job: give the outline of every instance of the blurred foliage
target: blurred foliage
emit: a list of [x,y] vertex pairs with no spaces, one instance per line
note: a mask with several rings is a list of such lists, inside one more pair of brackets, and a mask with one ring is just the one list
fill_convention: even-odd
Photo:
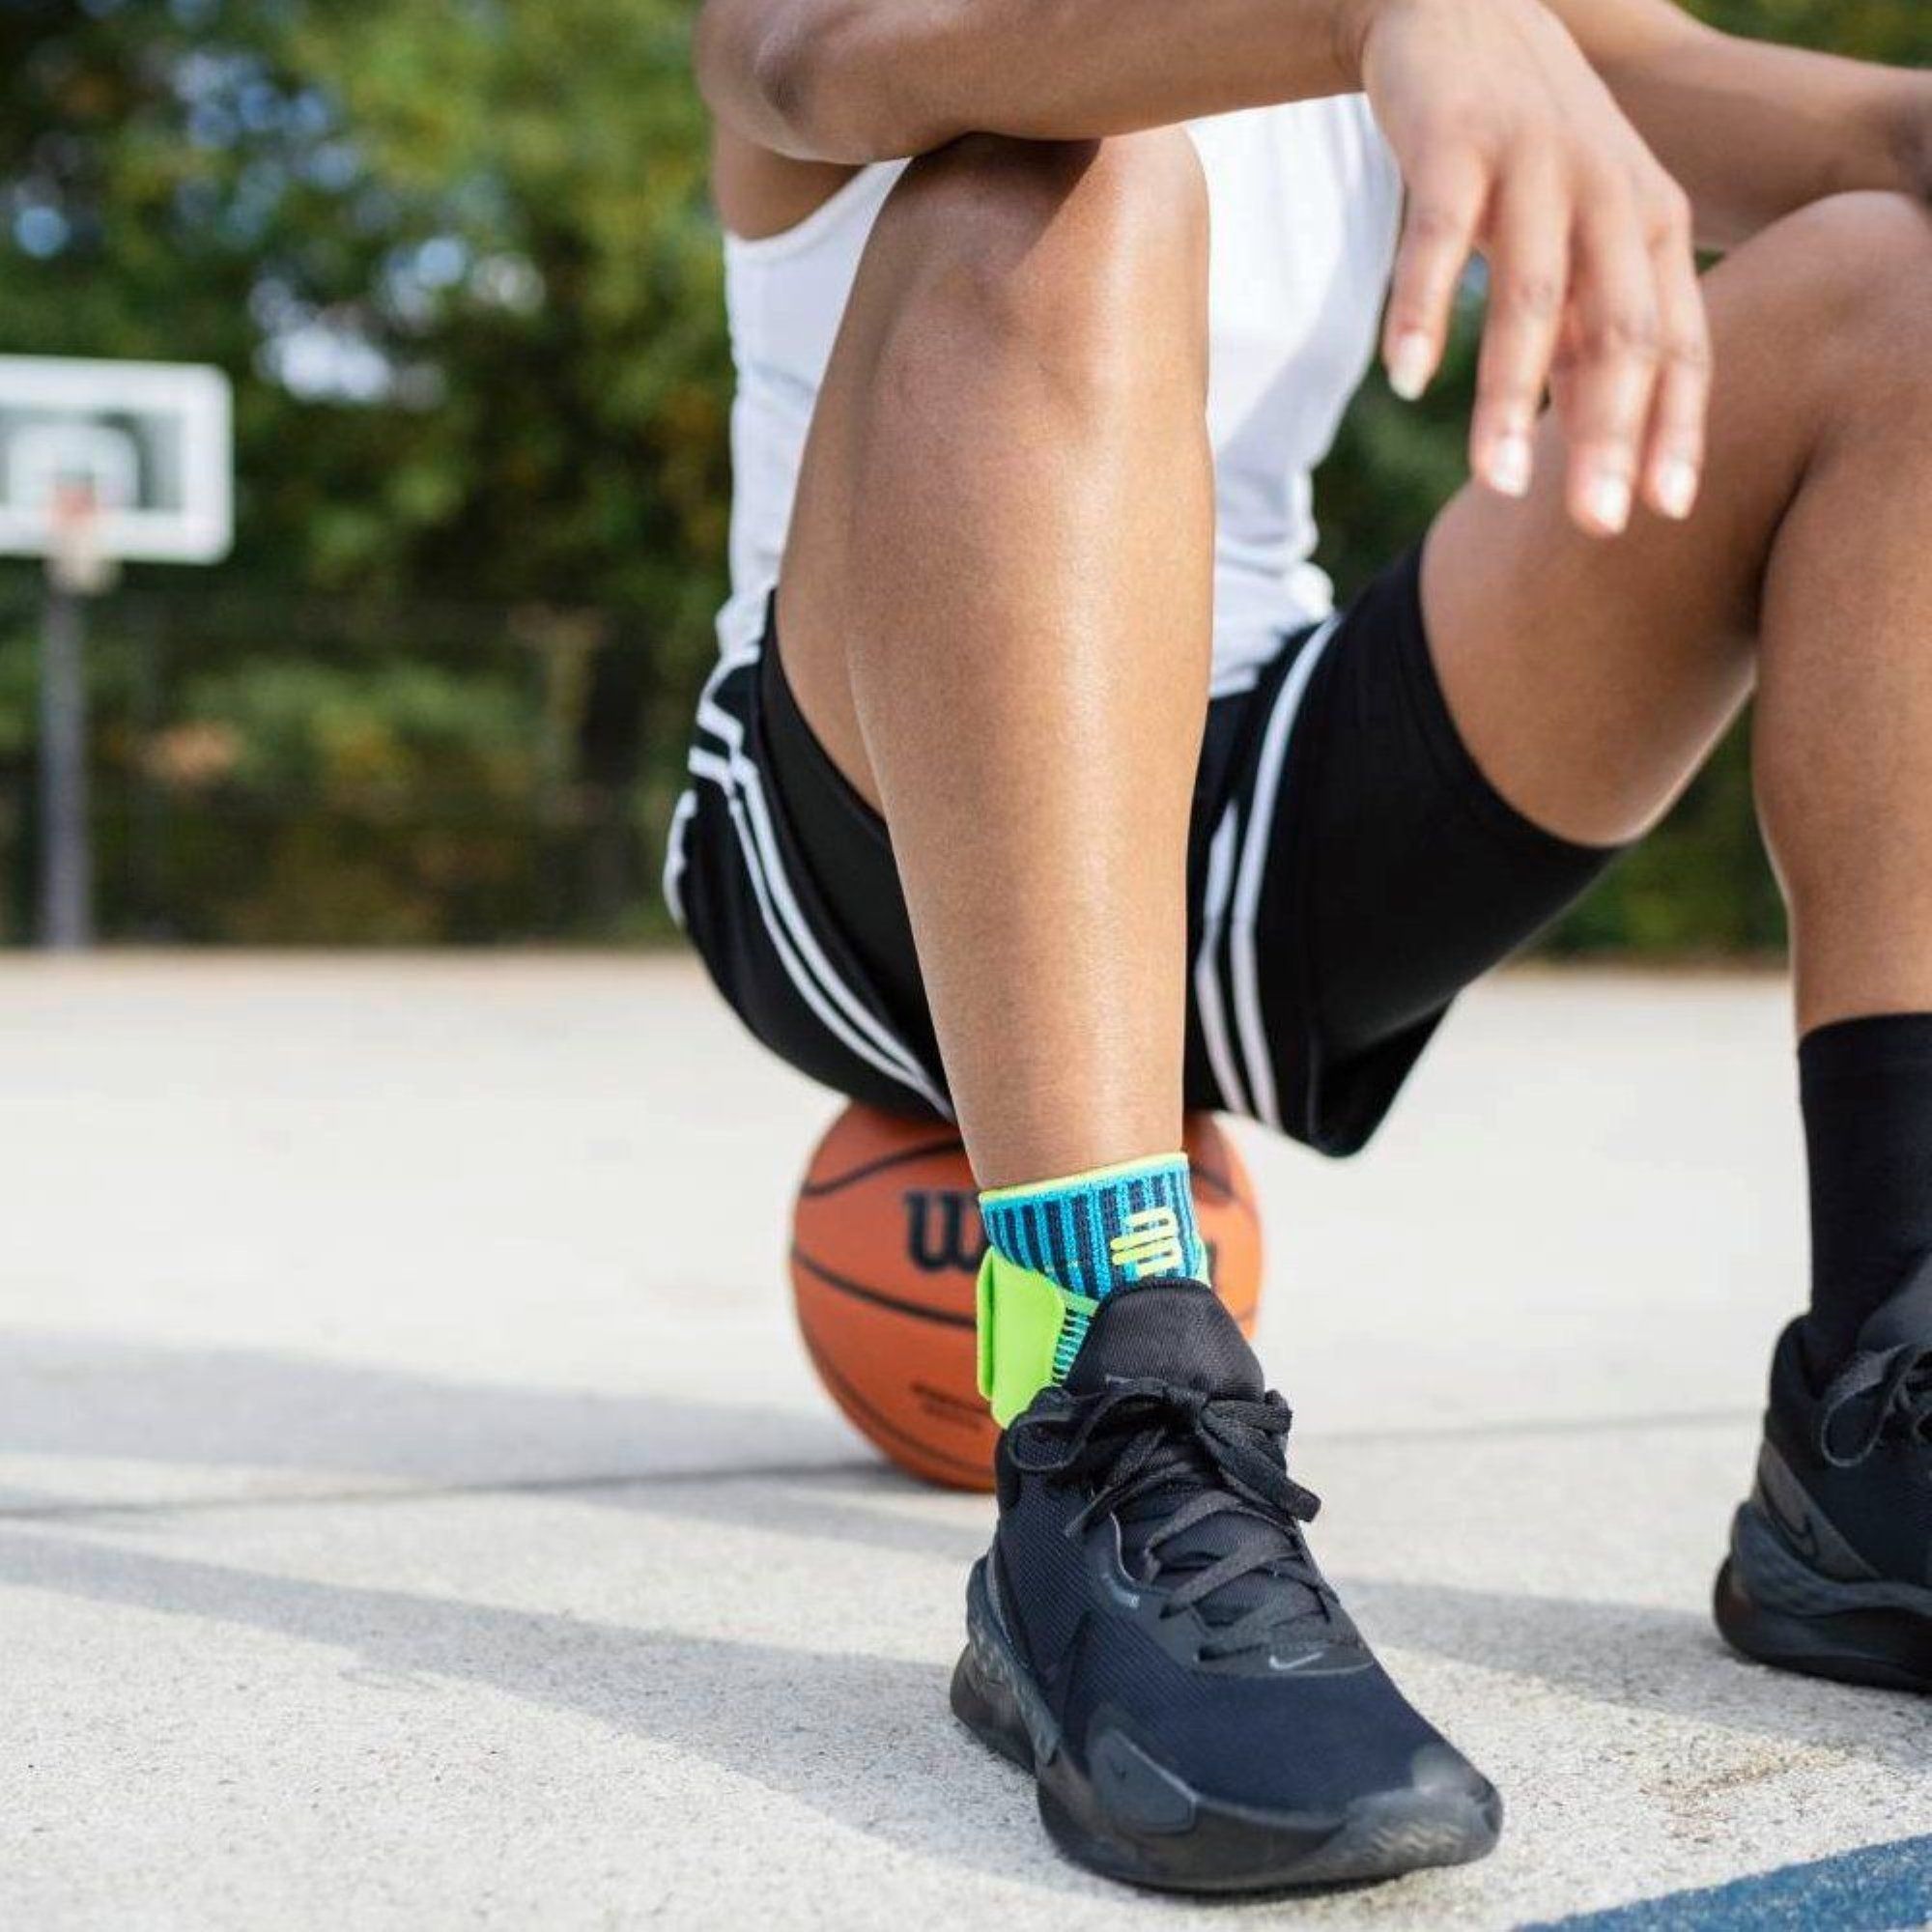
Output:
[[1906,66],[1923,66],[1932,55],[1932,28],[1923,0],[1683,0],[1690,11],[1714,25],[1738,34]]
[[[611,936],[659,928],[651,878],[723,581],[729,387],[715,228],[703,196],[703,119],[687,75],[690,0],[0,0],[0,345],[11,351],[215,361],[238,384],[239,546],[214,573],[140,575],[98,611],[93,671],[103,895],[109,930],[213,939],[468,940],[538,933]],[[1566,948],[1725,951],[1776,943],[1778,912],[1751,830],[1744,753],[1731,745],[1671,820],[1558,933]],[[1460,477],[1473,333],[1467,317],[1453,379],[1413,411],[1370,383],[1321,482],[1326,561],[1346,589],[1415,534]],[[0,617],[0,934],[19,935],[31,810],[33,576],[15,569]],[[1926,58],[1925,0],[1706,0],[1700,11],[1733,28],[1910,62]]]
[[[631,761],[613,765],[587,724],[596,710],[631,715],[653,655],[645,636],[600,613],[573,616],[551,609],[267,594],[244,585],[208,594],[139,590],[104,599],[93,610],[89,652],[97,897],[102,929],[120,937],[272,943],[418,944],[628,937],[661,929],[644,811],[651,793]],[[0,767],[23,780],[34,700],[36,601],[0,603]],[[35,802],[30,784],[0,785],[1,942],[26,937]]]

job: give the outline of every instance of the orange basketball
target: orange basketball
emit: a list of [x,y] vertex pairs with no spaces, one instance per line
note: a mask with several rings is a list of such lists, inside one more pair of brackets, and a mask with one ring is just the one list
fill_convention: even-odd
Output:
[[[807,1350],[829,1393],[854,1426],[901,1467],[929,1481],[964,1489],[990,1490],[992,1449],[997,1432],[976,1383],[975,1280],[984,1246],[974,1180],[956,1131],[852,1104],[839,1115],[813,1152],[794,1208],[791,1270],[799,1325]],[[1209,1114],[1188,1116],[1184,1145],[1192,1164],[1197,1214],[1215,1286],[1245,1332],[1251,1335],[1259,1306],[1262,1262],[1260,1224],[1249,1178],[1236,1149]]]

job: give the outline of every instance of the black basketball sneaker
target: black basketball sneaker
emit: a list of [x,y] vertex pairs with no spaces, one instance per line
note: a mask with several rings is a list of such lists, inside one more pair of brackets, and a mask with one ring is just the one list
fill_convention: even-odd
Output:
[[952,1711],[986,1744],[1035,1775],[1043,1824],[1068,1858],[1114,1878],[1181,1891],[1237,1891],[1373,1879],[1480,1858],[1495,1843],[1502,1808],[1496,1791],[1405,1701],[1351,1625],[1302,1540],[1319,1504],[1285,1469],[1290,1412],[1210,1289],[1176,1280],[1118,1291],[1101,1301],[1064,1385],[1046,1387],[1002,1435],[995,1455],[1000,1524],[968,1587],[968,1642],[952,1681]]
[[1932,1692],[1932,1260],[1928,1260],[1861,1327],[1854,1355],[1820,1388],[1808,1373],[1798,1321],[1786,1328],[1776,1348],[1754,1489],[1734,1519],[1730,1554],[1717,1577],[1715,1611],[1719,1631],[1736,1649],[1770,1665],[1844,1681]]

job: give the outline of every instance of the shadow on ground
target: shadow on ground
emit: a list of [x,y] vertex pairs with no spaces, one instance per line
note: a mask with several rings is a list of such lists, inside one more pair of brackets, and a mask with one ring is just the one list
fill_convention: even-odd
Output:
[[[0,1498],[18,1526],[0,1535],[0,1580],[102,1602],[254,1628],[352,1652],[359,1668],[464,1679],[692,1753],[887,1842],[970,1869],[1060,1889],[1088,1884],[1043,1855],[1015,1869],[1014,1837],[1033,1808],[1025,1782],[980,1755],[945,1721],[946,1665],[635,1629],[412,1594],[282,1577],[128,1548],[94,1535],[187,1509],[281,1505],[312,1496],[546,1490],[639,1516],[932,1559],[932,1590],[951,1596],[984,1536],[984,1509],[940,1498],[859,1461],[839,1424],[778,1410],[450,1382],[263,1352],[181,1350],[29,1333],[9,1340],[0,1454],[302,1476],[304,1492],[250,1494],[232,1478],[202,1497],[157,1496],[152,1503]],[[1784,1680],[1728,1658],[1700,1612],[1372,1579],[1347,1591],[1375,1639],[1520,1680],[1542,1681],[1587,1699],[1906,1769],[1922,1769],[1927,1743],[1922,1712],[1903,1698]],[[798,1589],[797,1629],[817,1630],[805,1583],[756,1585]]]
[[945,1707],[948,1666],[852,1653],[809,1652],[520,1611],[403,1592],[293,1579],[32,1529],[0,1531],[0,1581],[93,1601],[257,1630],[347,1652],[355,1673],[463,1680],[690,1753],[886,1843],[983,1874],[1058,1890],[1092,1888],[1035,1846],[1031,1786],[955,1731]]

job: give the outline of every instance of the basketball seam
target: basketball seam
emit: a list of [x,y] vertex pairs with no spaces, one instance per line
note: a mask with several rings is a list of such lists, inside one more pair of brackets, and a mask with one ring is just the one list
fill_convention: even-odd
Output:
[[1196,1179],[1208,1181],[1208,1186],[1220,1194],[1226,1206],[1238,1210],[1259,1227],[1259,1217],[1254,1204],[1247,1195],[1236,1188],[1231,1178],[1192,1161],[1190,1156],[1191,1171]]
[[808,1332],[801,1331],[805,1346],[815,1369],[841,1406],[847,1404],[880,1431],[923,1457],[968,1475],[982,1489],[990,1485],[990,1468],[932,1447],[888,1419],[853,1388],[849,1380],[833,1368]]
[[792,1262],[834,1290],[892,1311],[943,1325],[972,1329],[978,1325],[975,1317],[931,1309],[895,1297],[855,1282],[829,1269],[794,1243],[791,1253]]
[[800,1198],[820,1198],[898,1165],[918,1159],[963,1151],[962,1143],[955,1137],[925,1144],[878,1157],[855,1169],[830,1179],[816,1181],[809,1176],[799,1188]]

